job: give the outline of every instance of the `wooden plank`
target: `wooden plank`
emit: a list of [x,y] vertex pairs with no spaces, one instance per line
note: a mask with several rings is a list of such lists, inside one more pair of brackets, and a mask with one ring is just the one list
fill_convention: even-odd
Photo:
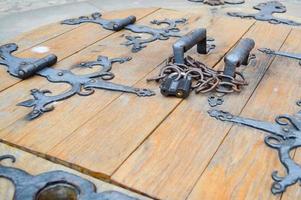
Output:
[[[183,101],[175,110],[154,132],[131,156],[113,175],[112,179],[117,182],[139,191],[143,191],[148,194],[156,198],[165,199],[185,199],[188,195],[197,181],[202,172],[206,167],[212,156],[216,151],[231,126],[228,124],[224,124],[211,119],[206,112],[209,108],[206,95],[196,97],[193,96],[188,99]],[[247,88],[238,95],[229,95],[225,97],[225,102],[222,107],[236,114],[240,112],[260,81],[264,74],[272,59],[268,59],[263,55],[257,53],[257,62],[247,67],[244,73],[246,78],[250,82]],[[252,38],[256,41],[257,47],[269,47],[275,49],[279,48],[290,31],[286,27],[280,26],[276,26],[264,23],[256,23],[244,37],[248,37]],[[232,34],[239,30],[238,26],[236,29],[229,28],[228,31]],[[272,38],[262,36],[273,34]],[[218,31],[222,34],[226,34],[226,31]],[[218,67],[221,68],[223,64],[223,60]],[[230,22],[224,26],[229,27]]]
[[[230,199],[280,199],[280,195],[273,196],[270,190],[273,181],[270,175],[274,170],[278,170],[283,174],[283,168],[278,159],[277,152],[264,144],[264,133],[256,130],[240,126],[234,126],[201,177],[193,191],[189,199]],[[301,71],[297,61],[290,59],[277,57],[269,69],[255,92],[245,107],[241,115],[242,116],[273,122],[277,115],[286,113],[288,114],[295,113],[300,109],[295,105],[295,101],[300,97],[301,90],[300,83]],[[301,30],[293,30],[281,50],[291,52],[301,52],[301,42],[295,38],[300,37]],[[301,191],[296,189],[296,187],[291,187],[284,195],[284,199],[298,199],[297,195]]]
[[[14,155],[17,159],[15,163],[11,163],[11,161],[7,160],[1,161],[1,165],[9,166],[19,168],[26,171],[32,175],[36,175],[42,173],[51,171],[60,170],[68,172],[77,175],[94,183],[97,189],[97,192],[110,191],[118,191],[133,197],[139,198],[141,200],[146,200],[150,198],[128,191],[122,188],[91,177],[83,174],[71,169],[51,162],[41,158],[9,146],[2,143],[0,143],[0,149],[1,155],[9,154]],[[14,189],[15,189],[12,183],[6,179],[0,178],[0,199],[5,200],[13,199]]]
[[[49,24],[38,28],[20,35],[15,38],[11,39],[9,42],[18,44],[18,53],[19,53],[34,46],[42,43],[48,40],[52,39],[72,30],[77,28],[82,25],[77,25],[71,26],[63,25],[57,22],[58,23]],[[4,43],[2,42],[1,41],[1,45],[8,43],[8,42]]]
[[[84,24],[70,31],[51,39],[44,42],[24,51],[15,54],[20,57],[34,57],[39,58],[44,56],[50,53],[54,53],[58,56],[58,60],[62,60],[67,57],[104,38],[114,33],[114,32],[101,28],[96,24],[91,23],[87,24]],[[121,11],[105,14],[103,17],[109,19],[122,18],[126,17],[130,15],[135,15],[139,19],[157,10],[157,8],[147,8],[145,9],[134,9]],[[6,73],[6,67],[0,67],[0,91],[1,91],[21,81],[20,79],[13,77]],[[49,49],[47,52],[39,52],[35,50],[42,47]],[[64,27],[69,25],[60,25]],[[41,35],[38,32],[37,35]]]
[[[45,153],[90,119],[112,101],[121,95],[121,93],[102,90],[98,90],[92,95],[88,97],[82,97],[76,96],[60,103],[56,106],[56,110],[46,114],[40,118],[30,122],[24,120],[24,116],[29,112],[28,108],[15,108],[15,104],[28,98],[28,94],[24,94],[24,88],[34,88],[40,85],[42,89],[49,89],[55,93],[59,92],[63,89],[56,84],[49,84],[44,80],[45,87],[40,81],[34,82],[33,80],[28,83],[25,80],[23,86],[19,85],[18,88],[14,87],[1,93],[0,95],[3,102],[7,102],[7,98],[13,99],[14,102],[6,103],[7,107],[2,107],[1,112],[4,120],[1,123],[2,129],[0,133],[2,139],[8,142],[17,144],[33,150]],[[169,46],[178,38],[172,38],[166,41],[159,41],[149,44],[147,48],[138,53],[132,53],[130,48],[120,45],[124,40],[124,35],[129,32],[122,31],[111,36],[76,54],[59,64],[63,66],[71,66],[82,61],[89,60],[94,60],[99,55],[105,55],[111,58],[118,57],[133,56],[132,61],[119,65],[114,65],[112,70],[116,76],[113,82],[129,85],[133,85],[151,71],[171,53]],[[192,15],[181,13],[169,10],[159,10],[141,21],[142,24],[149,24],[150,20],[157,19],[188,17]],[[190,31],[191,26],[188,25],[183,28],[184,32]],[[162,52],[161,49],[155,48],[159,43],[162,48],[169,50]],[[191,23],[199,18],[195,16],[190,18]],[[72,119],[66,123],[65,119]],[[25,95],[20,99],[17,95],[21,96]],[[130,93],[125,95],[133,96]]]
[[[44,78],[38,77],[40,76],[36,76],[29,79],[25,80],[9,89],[0,93],[0,114],[1,118],[0,123],[0,130],[9,125],[16,120],[24,117],[29,110],[19,107],[14,106],[19,102],[23,101],[30,98],[30,90],[34,88],[45,88],[49,89],[55,93],[62,92],[68,88],[66,84],[51,84]],[[82,61],[91,61],[96,59],[98,55],[100,55],[99,49],[110,44],[100,44],[104,45],[100,48],[98,42],[91,47],[81,53],[77,53],[62,62],[58,62],[54,67],[62,69],[66,69],[71,68],[76,64]],[[126,12],[124,11],[120,12],[119,17],[121,17],[120,15],[126,16],[131,13],[141,17],[143,12],[145,15],[154,10],[152,9],[141,9],[143,10],[136,9],[132,9]],[[119,42],[124,41],[122,35],[126,31],[121,31],[114,37],[120,37]],[[5,72],[5,74],[10,81],[15,79],[9,75]],[[103,16],[106,17],[117,18],[116,13],[112,16]],[[124,47],[118,44],[121,48],[122,47],[128,51],[129,47]],[[99,31],[103,29],[102,28],[93,26]],[[59,52],[63,53],[64,49],[63,47]],[[85,54],[88,54],[84,57],[80,55]],[[98,31],[91,31],[95,34]],[[64,43],[59,45],[64,47]],[[53,42],[57,44],[59,42]],[[1,71],[0,74],[1,77]]]
[[[156,90],[158,95],[152,98],[146,99],[141,99],[126,95],[123,95],[100,112],[88,122],[54,148],[48,154],[61,160],[86,169],[94,176],[110,176],[121,164],[165,118],[180,102],[179,98],[167,100],[159,94],[158,85],[154,83],[150,86]],[[218,58],[222,57],[250,26],[253,23],[243,24],[238,20],[232,21],[232,25],[228,25],[227,29],[230,28],[236,31],[221,34],[226,27],[225,25],[230,20],[219,18],[208,28],[209,34],[215,38],[218,48],[209,56],[203,56],[208,64],[212,66],[217,62]],[[143,87],[150,85],[143,79],[136,85]],[[150,76],[157,74],[159,69],[156,69]],[[83,141],[79,146],[78,141]]]

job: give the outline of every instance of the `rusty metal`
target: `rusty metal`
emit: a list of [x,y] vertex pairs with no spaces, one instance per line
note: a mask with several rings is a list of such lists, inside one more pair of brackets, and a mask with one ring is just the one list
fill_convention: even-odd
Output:
[[[220,84],[223,84],[222,79],[226,77],[223,75],[223,71],[217,71],[213,69],[208,67],[204,64],[200,62],[195,60],[188,55],[184,60],[184,64],[176,64],[173,57],[169,58],[165,66],[161,68],[158,76],[152,78],[146,79],[149,81],[156,81],[161,83],[165,81],[167,77],[172,76],[176,77],[177,80],[190,76],[192,79],[192,84],[191,88],[197,93],[204,93],[213,92],[219,90]],[[244,77],[241,73],[239,78],[234,77],[231,83],[235,89],[225,91],[228,93],[236,92],[240,92],[241,88],[247,84],[244,79]]]
[[147,43],[153,42],[157,40],[166,40],[172,37],[181,37],[180,30],[177,26],[179,24],[183,24],[187,22],[187,19],[184,18],[171,20],[173,19],[155,20],[151,21],[151,24],[160,25],[164,24],[168,26],[161,28],[155,28],[143,25],[135,24],[136,18],[135,16],[130,16],[126,18],[122,19],[114,19],[110,20],[106,19],[103,19],[101,13],[95,13],[90,16],[92,17],[84,16],[73,19],[68,19],[61,22],[63,24],[71,25],[75,25],[83,23],[95,23],[101,25],[105,29],[114,31],[118,31],[123,29],[128,30],[134,33],[144,33],[150,35],[150,37],[145,39],[141,38],[141,36],[126,36],[127,42],[123,43],[123,45],[132,46],[132,52],[137,52],[145,48]]
[[[220,93],[218,97],[212,95],[208,97],[208,102],[211,107],[214,107],[220,105],[224,102],[223,97],[226,94],[236,92],[240,92],[243,86],[248,85],[242,73],[236,71],[236,68],[242,65],[248,65],[250,59],[255,58],[250,54],[256,43],[252,39],[246,38],[241,40],[232,51],[229,52],[225,57],[225,66],[223,71],[219,71],[209,68],[204,64],[188,56],[184,59],[184,53],[197,43],[197,53],[204,53],[208,52],[208,45],[206,45],[206,29],[199,29],[188,34],[176,42],[173,47],[174,52],[174,56],[169,58],[166,63],[161,69],[158,76],[146,80],[151,81],[155,81],[160,82],[161,93],[166,96],[170,95],[182,98],[188,97],[190,91],[194,89],[196,93],[202,93],[215,92]],[[184,85],[189,87],[183,87]]]
[[103,89],[136,94],[138,96],[151,96],[155,94],[154,92],[148,89],[138,88],[123,85],[114,83],[107,81],[114,78],[114,75],[111,71],[113,63],[123,63],[132,59],[130,58],[118,58],[110,59],[104,56],[99,56],[96,61],[82,63],[76,67],[83,68],[91,68],[99,66],[100,70],[92,73],[79,75],[69,70],[61,70],[47,67],[55,61],[45,62],[54,57],[56,62],[56,56],[52,55],[48,56],[44,59],[35,59],[19,58],[12,55],[11,53],[17,50],[18,46],[15,44],[9,44],[7,45],[0,46],[0,58],[2,59],[0,63],[7,66],[8,70],[11,74],[20,73],[16,70],[19,64],[25,63],[27,64],[22,66],[34,66],[26,74],[27,78],[30,75],[35,74],[46,78],[48,81],[56,83],[65,83],[71,85],[70,89],[57,95],[52,96],[50,95],[51,91],[47,90],[32,89],[31,94],[34,98],[22,102],[18,104],[20,106],[33,107],[33,110],[27,115],[27,119],[31,120],[36,118],[47,112],[51,111],[55,108],[51,105],[55,102],[61,101],[77,94],[83,96],[92,95],[95,89]]
[[187,1],[193,2],[197,2],[207,4],[211,6],[217,6],[227,4],[242,4],[246,2],[243,0],[236,0],[232,1],[226,0],[189,0]]
[[293,20],[284,19],[276,17],[273,16],[274,13],[284,13],[287,11],[285,6],[279,2],[277,1],[268,1],[270,2],[261,3],[253,7],[254,9],[259,10],[259,12],[254,14],[251,14],[239,12],[228,12],[227,14],[230,16],[234,17],[247,18],[252,18],[261,21],[268,21],[269,23],[276,24],[285,24],[295,26],[300,26],[301,24],[301,23],[293,21]]
[[270,55],[280,56],[294,59],[298,60],[300,65],[301,65],[301,54],[294,53],[290,53],[286,52],[273,50],[268,48],[261,48],[257,50],[261,51],[260,52]]
[[[95,184],[90,181],[79,176],[60,170],[47,172],[36,175],[32,175],[25,171],[21,169],[12,167],[4,166],[0,164],[0,177],[10,180],[15,186],[15,190],[13,200],[71,200],[138,200],[138,198],[131,197],[123,193],[115,191],[106,191],[97,193]],[[17,160],[15,157],[11,155],[4,155],[0,157],[0,161],[7,159],[11,159],[13,163]]]
[[265,138],[265,142],[268,146],[277,150],[278,152],[279,158],[286,170],[286,175],[282,177],[278,175],[278,171],[273,171],[272,176],[274,182],[271,189],[272,193],[275,194],[283,193],[288,187],[297,183],[301,181],[301,165],[300,165],[294,161],[290,153],[290,152],[295,150],[299,147],[301,147],[301,111],[300,111],[294,115],[290,115],[286,114],[277,116],[274,123],[261,121],[242,117],[233,115],[230,113],[219,110],[210,110],[208,112],[210,116],[222,121],[226,121],[236,123],[257,129],[267,132],[268,134]]

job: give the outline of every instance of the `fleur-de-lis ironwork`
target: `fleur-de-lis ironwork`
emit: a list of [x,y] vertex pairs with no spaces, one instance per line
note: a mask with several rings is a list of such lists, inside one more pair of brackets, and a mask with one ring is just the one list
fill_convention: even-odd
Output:
[[[52,92],[48,90],[31,89],[32,99],[24,101],[18,104],[20,106],[33,107],[33,111],[27,115],[27,119],[31,120],[36,118],[47,112],[54,110],[52,103],[66,99],[76,94],[83,96],[92,95],[95,89],[103,89],[136,94],[138,96],[151,96],[155,94],[154,92],[148,89],[138,88],[123,85],[114,83],[107,81],[114,78],[114,75],[111,71],[113,63],[123,63],[131,60],[131,58],[118,58],[110,59],[104,56],[99,56],[96,61],[82,63],[76,67],[85,68],[92,68],[97,66],[101,68],[99,71],[87,74],[76,74],[69,70],[62,70],[49,67],[45,67],[45,60],[41,59],[24,59],[13,56],[11,53],[17,50],[18,46],[15,44],[9,44],[0,46],[0,64],[6,65],[10,73],[18,77],[19,77],[19,73],[13,73],[16,71],[23,71],[22,63],[27,64],[23,66],[32,66],[29,74],[34,75],[35,74],[46,78],[48,81],[56,83],[66,83],[70,85],[70,89],[60,94],[52,96],[47,94]],[[41,65],[34,65],[37,61]],[[34,66],[42,66],[43,68],[36,67]]]
[[285,6],[279,2],[277,1],[268,1],[270,2],[261,3],[253,7],[254,9],[259,10],[259,12],[254,14],[251,14],[239,12],[228,12],[227,14],[234,17],[247,18],[251,18],[262,21],[268,21],[269,23],[276,24],[285,24],[295,26],[300,26],[301,24],[292,20],[284,19],[276,17],[273,16],[274,13],[284,13],[287,11]]
[[[278,152],[279,158],[286,170],[286,175],[282,177],[278,175],[278,171],[274,171],[272,174],[272,177],[275,182],[273,184],[271,190],[273,194],[276,194],[285,192],[286,188],[301,181],[301,165],[294,161],[290,154],[291,151],[296,149],[301,146],[301,109],[296,115],[290,115],[286,114],[277,116],[274,123],[261,121],[242,117],[233,115],[231,113],[218,110],[210,110],[208,112],[210,116],[222,121],[226,121],[236,123],[257,129],[267,132],[268,134],[265,138],[265,142],[268,146],[277,150]],[[297,102],[297,105],[301,106],[301,100]]]
[[150,35],[150,37],[145,39],[140,36],[126,36],[127,41],[123,43],[123,45],[132,46],[132,52],[137,52],[141,50],[146,47],[146,44],[157,40],[166,40],[172,37],[181,37],[180,30],[177,26],[179,24],[183,24],[187,22],[187,19],[184,18],[171,20],[173,19],[155,20],[151,21],[151,24],[160,25],[164,24],[168,26],[161,28],[155,28],[143,25],[134,24],[136,20],[135,16],[130,16],[126,18],[122,19],[114,19],[110,20],[106,19],[103,19],[101,13],[94,13],[90,16],[92,17],[84,16],[78,18],[70,19],[65,20],[61,22],[62,24],[73,25],[84,23],[95,23],[101,25],[105,29],[114,31],[118,31],[122,29],[128,30],[134,33],[144,33]]

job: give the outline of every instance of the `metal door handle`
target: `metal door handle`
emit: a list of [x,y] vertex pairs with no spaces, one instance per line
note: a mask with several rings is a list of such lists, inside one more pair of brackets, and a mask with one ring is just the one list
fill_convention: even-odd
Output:
[[119,31],[123,29],[127,26],[131,24],[134,24],[136,21],[136,17],[132,15],[126,18],[122,19],[121,19],[114,21],[113,30],[115,31]]
[[179,39],[173,46],[173,51],[174,55],[175,63],[182,64],[184,64],[184,53],[190,49],[194,46],[197,45],[197,52],[201,54],[206,54],[207,52],[207,46],[206,29],[202,28],[199,28],[187,34]]
[[236,46],[236,47],[227,54],[224,59],[225,64],[224,71],[224,75],[234,78],[236,69],[238,67],[241,65],[248,65],[248,62],[250,54],[255,45],[255,44],[254,40],[249,38],[244,38],[246,39],[242,39]]

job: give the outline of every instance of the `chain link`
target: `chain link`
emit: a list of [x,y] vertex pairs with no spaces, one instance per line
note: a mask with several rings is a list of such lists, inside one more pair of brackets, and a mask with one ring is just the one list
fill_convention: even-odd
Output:
[[159,72],[158,76],[147,79],[147,81],[155,81],[160,82],[164,81],[168,77],[172,77],[176,80],[180,80],[181,78],[185,78],[189,76],[193,79],[192,88],[197,93],[207,93],[213,91],[221,93],[229,93],[240,92],[243,86],[248,85],[242,73],[236,72],[234,77],[224,75],[222,71],[215,70],[206,66],[205,64],[195,60],[192,57],[188,56],[185,59],[185,64],[180,64],[174,63],[174,58],[170,57],[166,62],[165,66],[161,68],[160,72]]

